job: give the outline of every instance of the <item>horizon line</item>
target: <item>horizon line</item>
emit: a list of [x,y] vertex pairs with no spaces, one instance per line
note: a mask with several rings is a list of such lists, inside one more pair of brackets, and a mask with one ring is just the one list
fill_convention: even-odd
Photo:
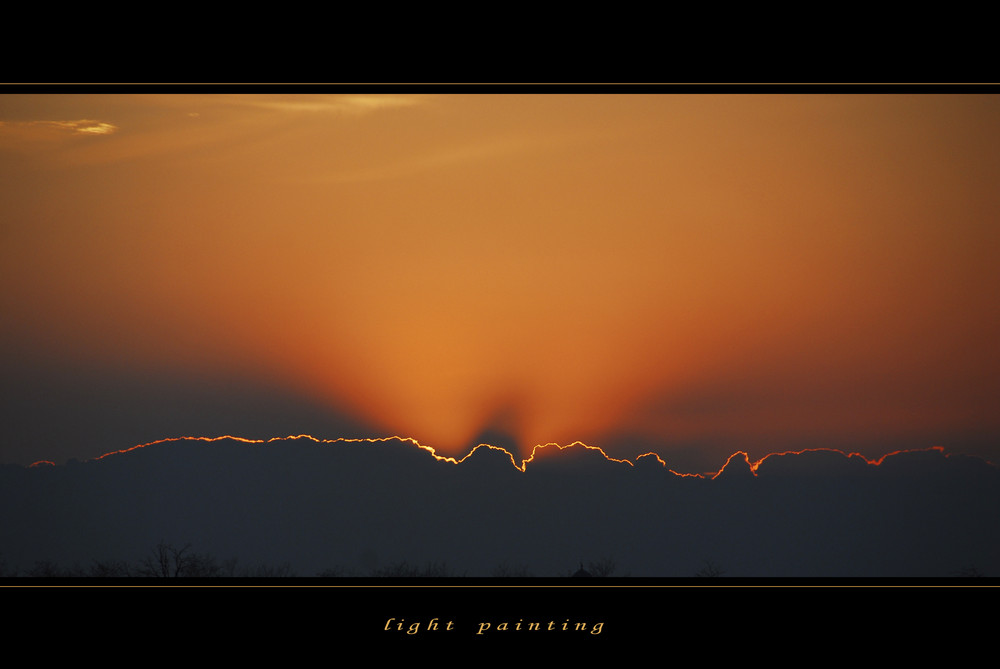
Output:
[[[513,453],[504,447],[486,443],[480,443],[470,449],[468,453],[460,458],[438,454],[434,447],[421,443],[415,438],[395,435],[382,437],[340,437],[332,439],[321,438],[308,434],[303,434],[257,439],[242,437],[227,434],[212,437],[204,436],[168,437],[105,453],[96,457],[83,460],[85,462],[98,461],[110,456],[122,454],[153,445],[183,441],[195,441],[212,442],[228,440],[251,444],[266,444],[304,439],[310,440],[318,444],[404,442],[429,453],[435,460],[459,464],[465,461],[481,448],[498,451],[506,455],[515,469],[525,474],[528,465],[547,448],[555,447],[559,452],[579,446],[588,451],[595,451],[609,461],[634,466],[640,459],[652,457],[666,470],[677,477],[690,477],[714,480],[720,476],[735,459],[744,461],[752,475],[756,478],[758,469],[767,458],[818,452],[834,453],[847,458],[859,458],[868,466],[879,466],[889,457],[905,453],[938,452],[946,458],[956,455],[978,459],[993,467],[998,467],[995,463],[980,456],[946,452],[944,447],[939,445],[924,448],[898,449],[884,454],[877,458],[868,458],[861,454],[830,447],[807,448],[769,453],[752,462],[747,451],[739,450],[732,453],[718,470],[698,473],[677,471],[669,466],[660,454],[650,451],[638,455],[633,459],[612,457],[603,448],[577,440],[565,445],[549,442],[533,446],[529,457],[522,459],[519,466]],[[48,460],[40,460],[29,464],[28,468],[58,465]]]

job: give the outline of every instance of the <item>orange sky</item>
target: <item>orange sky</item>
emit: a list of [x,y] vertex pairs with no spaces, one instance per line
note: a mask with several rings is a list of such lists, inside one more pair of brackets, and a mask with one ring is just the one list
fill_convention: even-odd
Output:
[[967,95],[428,95],[372,95],[104,94],[0,95],[0,304],[5,315],[0,335],[7,356],[51,361],[84,359],[111,367],[243,375],[290,385],[396,433],[454,454],[489,426],[512,434],[523,444],[607,440],[626,434],[674,445],[721,439],[760,458],[767,443],[806,448],[825,438],[907,439],[922,434],[1000,434],[1000,310],[997,305],[1000,195],[1000,99]]

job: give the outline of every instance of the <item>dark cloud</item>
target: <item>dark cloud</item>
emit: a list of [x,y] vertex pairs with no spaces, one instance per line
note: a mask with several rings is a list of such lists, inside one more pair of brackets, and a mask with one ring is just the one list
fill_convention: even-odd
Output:
[[345,575],[370,575],[373,569],[392,564],[446,564],[455,575],[489,576],[503,565],[518,565],[536,576],[561,576],[587,561],[613,558],[619,575],[692,577],[709,560],[730,576],[943,577],[971,566],[988,575],[1000,571],[1000,469],[977,458],[947,455],[941,450],[894,453],[875,464],[840,452],[818,451],[773,456],[760,463],[755,474],[743,454],[734,455],[717,478],[679,477],[650,456],[635,464],[612,461],[585,447],[547,447],[520,472],[502,450],[481,448],[458,465],[401,439],[323,442],[305,438],[255,443],[229,439],[164,441],[91,461],[56,466],[0,468],[0,554],[10,568],[27,568],[39,559],[68,564],[114,559],[137,560],[162,540],[247,564],[290,564],[300,576],[335,568]]

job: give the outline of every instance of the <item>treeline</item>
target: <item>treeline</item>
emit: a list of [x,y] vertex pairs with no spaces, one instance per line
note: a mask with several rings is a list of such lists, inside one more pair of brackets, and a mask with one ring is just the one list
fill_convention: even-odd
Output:
[[236,558],[219,561],[214,556],[194,551],[189,543],[181,547],[161,542],[146,556],[135,562],[119,560],[97,560],[85,567],[78,564],[68,567],[44,560],[37,561],[27,569],[10,568],[5,561],[0,560],[0,577],[73,578],[81,577],[114,578],[134,577],[139,578],[215,578],[228,577],[251,578],[289,577],[297,575],[287,563],[276,565],[260,565],[253,567],[240,565]]
[[[68,567],[44,560],[37,561],[27,569],[11,568],[0,554],[0,578],[132,578],[155,579],[178,578],[225,578],[264,579],[304,577],[325,578],[454,578],[468,577],[467,573],[455,569],[444,562],[431,562],[421,565],[403,561],[369,568],[362,572],[336,567],[324,569],[314,574],[299,574],[287,563],[276,564],[241,565],[235,557],[220,561],[210,554],[195,552],[189,543],[179,547],[162,541],[140,560],[133,562],[114,560],[95,561],[88,566],[75,565]],[[576,568],[567,569],[556,577],[629,577],[628,573],[620,574],[614,559],[606,557],[596,561],[580,562]],[[536,576],[527,565],[501,562],[487,576],[493,578],[531,578]],[[703,567],[691,575],[697,577],[721,577],[727,574],[716,562],[706,560]],[[955,577],[984,577],[984,573],[974,566],[966,566],[951,573]]]
[[[96,560],[88,566],[75,565],[69,568],[43,559],[26,569],[11,568],[0,558],[0,578],[154,578],[284,578],[301,576],[287,563],[275,565],[261,564],[254,566],[241,565],[235,557],[221,561],[209,554],[196,552],[189,543],[179,547],[162,541],[145,556],[136,562],[117,560]],[[360,577],[396,578],[437,578],[466,577],[466,573],[454,569],[445,562],[431,562],[421,565],[400,561],[358,573],[339,567],[328,568],[310,576],[322,578]],[[607,577],[616,575],[616,564],[610,557],[579,564],[579,569],[570,569],[560,575],[570,577]],[[506,578],[531,577],[535,576],[526,565],[503,562],[493,569],[489,577]]]

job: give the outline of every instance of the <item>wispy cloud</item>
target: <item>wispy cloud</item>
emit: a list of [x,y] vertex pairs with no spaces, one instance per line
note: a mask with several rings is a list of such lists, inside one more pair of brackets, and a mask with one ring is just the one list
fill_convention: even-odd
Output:
[[28,140],[43,140],[78,135],[90,136],[99,135],[109,135],[115,133],[119,128],[114,124],[92,119],[81,119],[79,120],[45,120],[10,122],[0,122],[0,134]]
[[227,104],[274,111],[298,113],[334,113],[350,115],[362,115],[384,110],[416,107],[427,102],[427,95],[377,95],[351,94],[342,95],[270,96],[242,95],[219,98]]
[[112,134],[118,130],[117,126],[112,124],[95,120],[85,119],[74,121],[61,121],[39,122],[48,125],[77,134],[101,135]]
[[[224,143],[248,134],[258,137],[269,128],[279,128],[311,118],[338,117],[345,119],[361,117],[382,111],[412,108],[428,103],[427,95],[373,94],[340,94],[278,95],[232,94],[195,95],[160,94],[156,95],[112,96],[101,100],[104,105],[112,104],[130,129],[128,140],[97,148],[91,147],[73,153],[74,160],[89,162],[104,162],[135,159],[140,156],[161,155],[204,145]],[[56,146],[76,138],[121,134],[119,125],[87,116],[49,119],[40,114],[34,118],[0,120],[0,145],[22,151],[33,152],[45,146]]]

